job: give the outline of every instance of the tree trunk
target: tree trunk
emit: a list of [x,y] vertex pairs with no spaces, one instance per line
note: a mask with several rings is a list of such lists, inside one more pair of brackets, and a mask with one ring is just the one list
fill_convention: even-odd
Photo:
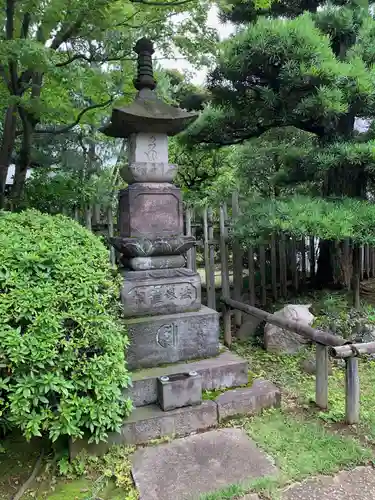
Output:
[[16,136],[16,106],[8,106],[4,119],[3,132],[0,149],[0,210],[5,208],[5,194],[6,180],[10,163],[11,163],[11,157],[14,149]]
[[[349,250],[350,256],[349,262],[345,242],[330,241],[324,240],[320,242],[319,248],[318,269],[316,279],[316,284],[321,288],[332,285],[344,286],[349,289],[352,279],[352,249]],[[367,191],[368,179],[368,175],[365,170],[364,166],[359,166],[355,169],[342,166],[330,169],[327,173],[322,192],[322,195],[327,198],[332,197],[347,197],[365,200]]]
[[23,192],[26,179],[27,173],[29,167],[31,155],[31,144],[33,131],[33,127],[31,123],[27,119],[23,120],[23,135],[21,148],[16,163],[15,174],[11,194],[12,203],[15,208],[19,207],[21,198]]

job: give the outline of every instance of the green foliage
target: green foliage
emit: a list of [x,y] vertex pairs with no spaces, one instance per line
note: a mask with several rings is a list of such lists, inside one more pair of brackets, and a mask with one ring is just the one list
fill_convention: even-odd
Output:
[[182,189],[184,196],[184,201],[188,204],[197,207],[204,207],[210,204],[216,204],[231,195],[232,192],[237,183],[231,163],[231,149],[214,150],[203,147],[195,147],[191,149],[185,146],[186,145],[177,138],[170,141],[169,156],[171,162],[177,164],[178,170],[176,182]]
[[59,474],[70,479],[75,479],[83,477],[97,477],[94,486],[96,485],[96,496],[111,482],[118,488],[122,498],[126,500],[137,500],[139,496],[132,479],[131,472],[131,457],[135,450],[135,447],[119,446],[113,446],[106,454],[101,457],[96,457],[83,452],[78,455],[74,460],[70,461],[67,455],[59,459],[58,466]]
[[[375,101],[373,64],[375,60],[374,44],[375,22],[372,11],[365,2],[282,0],[272,3],[269,8],[257,8],[254,3],[244,0],[224,0],[219,3],[222,17],[239,25],[236,34],[220,44],[215,67],[208,78],[208,86],[212,99],[199,118],[186,132],[183,139],[189,144],[198,143],[220,146],[237,145],[233,161],[235,173],[242,196],[242,216],[236,226],[236,234],[247,244],[255,240],[268,239],[272,231],[284,231],[298,237],[309,234],[325,239],[342,241],[346,237],[358,242],[373,242],[374,212],[366,200],[373,196],[375,183],[374,154],[374,125],[367,133],[356,129],[356,118],[363,118],[369,123],[375,118]],[[337,283],[345,284],[350,281],[350,275],[343,281],[337,270],[342,268],[339,253],[335,254],[333,245],[327,245],[327,252],[320,254],[317,278],[321,283],[332,279]]]
[[95,441],[106,439],[108,431],[117,430],[131,408],[131,402],[122,398],[122,391],[130,382],[125,366],[126,334],[120,322],[118,309],[119,279],[114,277],[108,261],[108,253],[100,241],[76,223],[62,216],[43,215],[35,211],[26,211],[18,214],[0,213],[0,328],[0,410],[2,418],[21,429],[26,439],[46,434],[54,441],[60,436],[82,437],[85,432]]
[[258,199],[244,203],[244,212],[235,223],[234,233],[246,245],[259,241],[268,241],[272,233],[283,232],[301,238],[307,235],[314,235],[322,239],[331,240],[340,240],[348,238],[359,244],[366,243],[375,244],[375,235],[372,228],[375,224],[375,204],[350,198],[330,201],[322,199],[303,197],[294,197],[292,198],[270,200]]

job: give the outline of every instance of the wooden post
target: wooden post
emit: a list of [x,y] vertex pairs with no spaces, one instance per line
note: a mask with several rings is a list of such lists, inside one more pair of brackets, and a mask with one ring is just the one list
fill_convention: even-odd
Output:
[[231,323],[231,309],[225,304],[223,304],[223,316],[224,338],[224,344],[228,347],[230,347],[232,342]]
[[280,278],[281,294],[283,298],[287,298],[287,264],[286,255],[285,234],[282,233],[280,236],[279,245],[280,272]]
[[316,344],[316,405],[325,410],[328,406],[328,365],[329,363],[328,350],[327,346],[320,344]]
[[207,306],[212,309],[216,309],[215,286],[215,274],[214,264],[211,260],[210,248],[213,246],[209,244],[210,236],[209,237],[208,219],[208,209],[204,207],[203,214],[203,220],[204,242],[204,250],[205,272],[206,282],[207,302]]
[[249,246],[248,255],[248,263],[249,281],[248,279],[249,287],[249,299],[250,305],[255,305],[255,279],[254,258],[254,251],[253,246]]
[[100,204],[96,203],[93,206],[93,221],[94,225],[96,225],[100,224],[101,220],[101,208]]
[[222,290],[222,294],[226,297],[230,297],[229,275],[228,262],[227,237],[225,224],[226,220],[225,215],[225,208],[222,203],[220,206],[220,250],[221,264]]
[[[238,240],[234,239],[232,244],[233,254],[233,296],[235,300],[241,301],[242,296],[243,274],[243,253],[240,245]],[[239,191],[235,190],[232,195],[232,214],[233,220],[239,216],[239,197],[238,192]],[[240,327],[242,323],[242,315],[241,311],[235,310],[235,326]]]
[[311,281],[313,281],[315,277],[316,258],[315,253],[315,239],[313,235],[312,237],[310,237],[309,245],[309,249],[310,271],[310,277]]
[[92,208],[90,205],[86,207],[85,212],[85,227],[89,230],[91,231],[92,229]]
[[271,238],[271,270],[272,292],[273,298],[276,302],[278,296],[277,289],[277,259],[276,242],[276,238],[274,233],[272,233]]
[[209,280],[210,280],[212,291],[211,303],[211,307],[215,310],[217,310],[216,299],[215,275],[215,244],[213,243],[214,237],[213,216],[213,212],[211,208],[208,208],[207,214],[208,218],[208,237],[211,243],[209,246],[209,254],[210,276]]
[[298,292],[299,286],[299,277],[297,265],[297,244],[296,239],[294,236],[291,241],[291,263],[292,279],[294,290]]
[[359,272],[360,280],[363,280],[364,274],[364,248],[362,245],[360,248],[359,265]]
[[[112,208],[110,205],[107,210],[107,215],[108,235],[110,239],[114,236],[114,232],[113,215]],[[116,256],[115,249],[111,244],[110,247],[110,257],[109,255],[111,265],[115,267],[116,261]]]
[[[191,228],[192,220],[192,209],[188,208],[187,208],[185,213],[186,219],[186,235],[188,236],[192,236],[192,226]],[[190,269],[194,270],[194,266],[193,261],[194,257],[193,248],[190,248],[187,252],[187,268]]]
[[260,268],[261,290],[261,305],[266,305],[267,299],[266,278],[266,257],[265,246],[266,245],[262,244],[259,247],[259,256]]
[[360,390],[358,370],[358,359],[354,356],[345,360],[346,368],[346,423],[350,425],[355,424],[359,422],[360,398]]
[[301,258],[302,267],[301,265],[302,276],[302,283],[305,284],[306,282],[306,251],[305,238],[302,238],[300,246]]
[[352,280],[353,300],[353,304],[356,309],[360,309],[360,291],[361,257],[362,253],[360,247],[355,244],[353,250],[353,276]]
[[366,244],[365,247],[365,258],[366,272],[366,276],[368,280],[370,277],[370,248],[369,244]]

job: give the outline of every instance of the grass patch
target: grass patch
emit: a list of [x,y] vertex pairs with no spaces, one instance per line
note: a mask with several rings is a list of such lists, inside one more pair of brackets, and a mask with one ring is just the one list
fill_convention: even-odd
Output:
[[201,496],[201,500],[230,500],[239,498],[248,493],[259,493],[264,498],[277,499],[281,489],[292,482],[302,480],[307,477],[321,474],[330,475],[344,469],[367,463],[374,457],[371,449],[361,445],[354,437],[346,436],[331,432],[315,421],[280,410],[268,410],[261,415],[233,420],[226,423],[227,427],[242,427],[251,438],[269,455],[274,459],[279,471],[279,475],[257,479],[244,484],[232,485],[217,491]]
[[323,474],[332,474],[343,468],[351,467],[368,462],[373,456],[371,450],[362,446],[355,438],[344,436],[329,431],[316,422],[286,413],[281,410],[272,410],[244,422],[244,428],[248,435],[253,439],[269,454],[274,458],[281,472],[290,480],[300,480],[310,475]]

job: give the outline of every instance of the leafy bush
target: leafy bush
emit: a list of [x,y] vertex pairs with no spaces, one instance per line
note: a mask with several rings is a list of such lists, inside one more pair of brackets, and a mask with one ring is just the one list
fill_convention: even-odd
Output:
[[50,216],[31,210],[17,214],[0,213],[0,417],[4,423],[19,426],[27,439],[47,433],[52,440],[64,435],[81,438],[86,431],[94,441],[105,440],[108,431],[117,429],[130,410],[131,402],[122,398],[122,389],[128,385],[129,379],[125,365],[126,332],[120,323],[118,307],[119,279],[114,276],[108,261],[108,253],[100,240],[73,221],[63,216]]

